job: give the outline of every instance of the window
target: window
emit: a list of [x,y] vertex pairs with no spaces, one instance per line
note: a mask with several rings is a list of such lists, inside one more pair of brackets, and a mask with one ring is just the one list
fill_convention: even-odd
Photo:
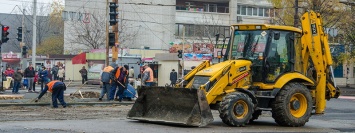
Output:
[[247,15],[252,16],[252,7],[247,7]]
[[217,12],[217,4],[209,4],[209,12]]
[[257,16],[257,12],[258,14],[257,9],[259,8],[254,7],[252,8],[253,10],[253,16]]
[[179,24],[175,24],[175,36],[179,36]]
[[246,15],[246,8],[247,10],[246,6],[241,6],[241,15]]
[[259,8],[258,12],[258,16],[263,16],[264,10],[263,8]]
[[241,6],[239,4],[237,7],[237,14],[240,15],[241,13]]
[[217,4],[203,4],[204,11],[207,12],[217,12]]
[[270,11],[269,9],[264,9],[264,17],[269,17],[270,15],[268,14],[270,14],[269,10]]

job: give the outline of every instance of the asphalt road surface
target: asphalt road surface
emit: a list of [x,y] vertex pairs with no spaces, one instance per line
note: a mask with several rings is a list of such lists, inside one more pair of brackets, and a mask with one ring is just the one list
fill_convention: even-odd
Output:
[[325,115],[315,115],[311,117],[309,122],[303,127],[284,127],[278,126],[270,116],[270,113],[264,113],[255,123],[247,125],[246,127],[230,127],[224,124],[218,116],[218,111],[212,111],[215,119],[214,122],[205,127],[200,128],[192,127],[183,127],[179,126],[145,123],[126,119],[126,115],[131,106],[121,106],[117,105],[109,106],[78,106],[65,108],[53,109],[47,106],[45,107],[0,107],[0,132],[22,133],[26,132],[41,133],[53,132],[64,133],[72,132],[77,133],[87,133],[116,132],[139,133],[146,133],[150,132],[159,133],[177,133],[181,132],[194,133],[215,133],[250,132],[355,132],[355,97],[342,97],[339,99],[333,99],[327,102],[327,107]]

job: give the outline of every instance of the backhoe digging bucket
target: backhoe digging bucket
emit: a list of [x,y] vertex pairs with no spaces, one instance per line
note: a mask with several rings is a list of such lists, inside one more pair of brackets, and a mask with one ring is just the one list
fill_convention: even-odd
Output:
[[143,87],[138,90],[138,97],[135,103],[132,107],[128,114],[127,118],[130,119],[144,121],[160,123],[166,123],[179,125],[190,126],[195,126],[202,127],[208,124],[213,121],[213,117],[205,95],[203,91],[198,89],[175,88],[169,87]]

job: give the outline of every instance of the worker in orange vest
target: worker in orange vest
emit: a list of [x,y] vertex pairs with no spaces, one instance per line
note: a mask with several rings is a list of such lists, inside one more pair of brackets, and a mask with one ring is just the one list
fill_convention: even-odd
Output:
[[62,82],[58,80],[54,80],[46,84],[44,89],[36,99],[35,102],[39,102],[37,101],[48,91],[52,93],[52,103],[54,108],[58,108],[57,99],[58,99],[61,104],[64,107],[62,108],[66,108],[67,105],[65,101],[64,100],[64,92],[66,89],[66,85]]
[[153,70],[149,67],[147,63],[143,65],[144,69],[142,81],[142,85],[145,86],[153,86],[154,80]]
[[102,89],[99,99],[99,101],[102,101],[102,99],[104,96],[106,92],[107,100],[111,99],[110,98],[109,94],[110,96],[111,85],[110,87],[111,81],[110,79],[111,73],[114,69],[115,67],[116,69],[117,65],[116,63],[111,63],[110,65],[104,68],[102,73],[101,75]]
[[[128,65],[124,65],[124,67],[120,66],[121,67],[117,67],[112,71],[111,76],[112,77],[111,81],[111,85],[110,100],[113,100],[114,98],[120,102],[122,102],[124,90],[126,88],[128,81],[127,83],[128,72],[129,66]],[[116,94],[116,89],[118,86],[118,90]],[[116,97],[118,96],[119,98]]]

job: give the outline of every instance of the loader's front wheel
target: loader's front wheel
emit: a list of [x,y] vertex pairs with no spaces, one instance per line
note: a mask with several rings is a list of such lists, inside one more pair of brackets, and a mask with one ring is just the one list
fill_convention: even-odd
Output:
[[311,115],[312,107],[312,98],[309,90],[303,84],[297,83],[289,83],[283,87],[277,95],[273,103],[272,104],[272,116],[275,120],[276,123],[283,126],[290,126],[294,127],[303,126],[307,123]]
[[219,113],[220,111],[220,117],[224,123],[230,126],[245,126],[249,121],[252,117],[252,115],[254,111],[254,105],[250,97],[247,95],[243,93],[238,92],[234,92],[225,96],[220,104]]

